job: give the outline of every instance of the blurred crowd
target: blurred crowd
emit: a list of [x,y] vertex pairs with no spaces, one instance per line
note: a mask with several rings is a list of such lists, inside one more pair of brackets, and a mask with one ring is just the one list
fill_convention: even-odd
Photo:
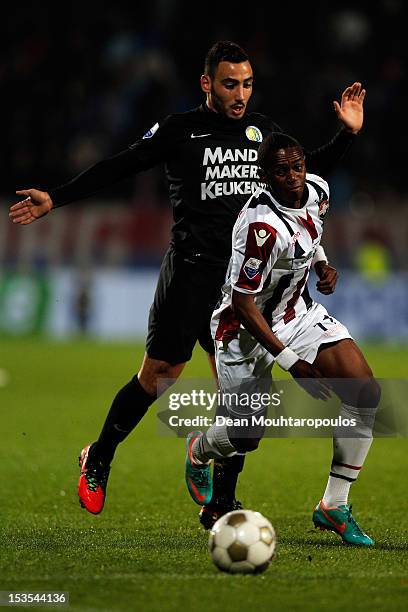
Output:
[[[194,4],[176,0],[154,0],[143,5],[110,3],[108,7],[92,2],[58,4],[40,3],[22,3],[8,8],[7,27],[3,35],[4,50],[0,57],[0,77],[2,84],[3,127],[2,168],[2,196],[29,184],[54,185],[66,180],[99,159],[125,148],[160,118],[198,105],[202,99],[198,81],[207,48],[217,39],[231,39],[241,43],[250,55],[255,73],[255,87],[252,108],[270,114],[284,128],[295,135],[308,147],[314,147],[326,141],[337,127],[331,100],[338,99],[344,85],[357,80],[362,80],[368,89],[365,133],[345,164],[346,170],[339,178],[341,185],[340,199],[347,199],[354,190],[367,192],[375,198],[384,193],[407,195],[404,167],[408,152],[406,139],[408,90],[405,83],[407,62],[406,25],[407,10],[403,1],[306,3],[294,6],[271,3],[243,11],[219,4],[213,10],[209,3],[202,12]],[[133,180],[112,191],[130,197],[139,187],[140,180]],[[158,196],[163,195],[163,182],[159,181]]]
[[[120,151],[143,134],[154,122],[172,112],[181,112],[200,104],[203,98],[199,85],[205,53],[215,40],[230,39],[242,45],[250,55],[255,75],[255,86],[250,108],[266,113],[310,149],[327,142],[339,127],[331,101],[339,99],[344,86],[360,79],[367,88],[365,128],[332,180],[333,206],[347,223],[354,219],[360,228],[358,238],[390,250],[394,238],[381,232],[390,209],[396,217],[404,205],[408,192],[405,176],[408,118],[406,19],[408,11],[402,0],[290,4],[285,6],[274,3],[234,10],[230,5],[200,6],[181,0],[155,0],[143,4],[81,2],[74,1],[63,5],[44,3],[24,3],[8,7],[0,63],[3,147],[1,153],[2,178],[0,196],[3,206],[13,201],[15,189],[35,186],[43,188],[59,185],[100,159]],[[148,219],[142,227],[163,223],[161,246],[142,249],[149,261],[158,261],[165,247],[170,223],[166,187],[161,167],[120,183],[101,194],[104,203],[121,202],[140,227],[140,218]],[[327,238],[341,265],[351,266],[353,241],[345,248],[345,242],[353,233],[336,230],[344,221],[333,221]],[[15,262],[16,235],[3,229],[3,263]],[[390,221],[406,246],[405,226],[395,217]],[[390,258],[393,265],[405,267],[406,253]],[[146,257],[130,255],[126,259],[137,262]],[[98,232],[104,242],[106,232]]]

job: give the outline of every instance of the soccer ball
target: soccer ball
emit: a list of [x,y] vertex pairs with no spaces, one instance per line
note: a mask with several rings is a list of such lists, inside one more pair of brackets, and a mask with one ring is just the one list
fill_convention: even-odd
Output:
[[243,574],[260,573],[266,570],[273,557],[276,544],[276,536],[273,526],[261,513],[248,510],[237,510],[228,513],[221,517],[214,525],[210,532],[209,541],[209,549],[213,562],[220,570],[231,573],[239,573]]

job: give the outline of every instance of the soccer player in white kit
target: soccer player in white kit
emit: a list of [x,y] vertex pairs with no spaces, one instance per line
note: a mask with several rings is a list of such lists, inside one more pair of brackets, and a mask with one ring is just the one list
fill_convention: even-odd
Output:
[[[328,314],[325,308],[311,299],[307,289],[309,270],[319,256],[319,246],[323,229],[323,218],[328,210],[329,186],[323,178],[306,172],[303,150],[297,141],[285,134],[275,133],[267,137],[260,146],[258,160],[264,183],[245,205],[234,226],[232,242],[232,256],[220,306],[213,313],[212,326],[216,347],[216,361],[220,390],[223,394],[265,392],[270,389],[272,367],[275,361],[314,397],[325,399],[328,395],[328,382],[341,401],[340,417],[356,421],[353,437],[346,437],[343,430],[335,428],[333,459],[326,489],[313,514],[314,526],[337,532],[346,543],[369,546],[375,544],[353,518],[348,500],[349,488],[358,476],[372,442],[372,426],[381,391],[363,355],[344,325]],[[245,437],[236,429],[235,425],[213,423],[206,433],[193,432],[187,437],[186,480],[191,497],[200,504],[211,498],[212,486],[209,462],[211,458],[231,456],[256,449],[263,434],[263,427],[253,427]],[[239,402],[226,402],[224,409],[231,418],[257,414],[257,410],[240,406]]]

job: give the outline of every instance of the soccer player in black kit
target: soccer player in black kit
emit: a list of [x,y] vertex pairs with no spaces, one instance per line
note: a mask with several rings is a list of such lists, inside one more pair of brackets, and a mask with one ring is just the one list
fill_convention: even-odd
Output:
[[[173,114],[154,126],[140,139],[119,154],[98,163],[63,185],[48,191],[29,189],[16,191],[25,198],[11,207],[10,218],[14,223],[29,224],[55,208],[85,198],[126,177],[164,162],[174,217],[170,246],[163,260],[153,304],[150,311],[146,352],[140,370],[116,395],[97,441],[85,447],[80,456],[81,473],[78,488],[80,504],[92,513],[97,514],[103,510],[110,465],[117,447],[137,425],[157,396],[157,383],[160,378],[177,379],[190,357],[197,340],[208,354],[214,370],[214,349],[210,331],[210,318],[219,298],[231,252],[231,233],[238,214],[257,184],[257,150],[260,142],[273,131],[280,131],[279,126],[267,116],[246,111],[252,93],[253,73],[248,57],[241,47],[230,41],[219,41],[207,53],[201,86],[207,100],[199,107],[185,113]],[[341,103],[334,102],[335,111],[343,126],[330,142],[314,152],[306,154],[309,171],[325,175],[344,155],[363,123],[363,92],[360,83],[355,83],[343,92]],[[214,491],[212,501],[201,511],[201,521],[207,528],[222,514],[237,507],[235,492],[237,477],[243,467],[244,455],[215,462],[213,475]],[[321,260],[316,267],[321,291],[331,292],[335,270]]]

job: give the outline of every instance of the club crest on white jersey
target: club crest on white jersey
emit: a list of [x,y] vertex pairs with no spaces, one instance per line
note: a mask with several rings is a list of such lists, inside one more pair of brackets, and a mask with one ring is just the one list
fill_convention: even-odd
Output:
[[299,210],[282,205],[267,188],[261,188],[250,198],[236,221],[233,231],[233,250],[227,280],[223,288],[223,297],[221,305],[213,314],[212,327],[214,337],[218,340],[233,337],[238,331],[240,324],[231,308],[232,290],[253,295],[256,306],[262,312],[273,329],[277,325],[286,325],[298,315],[306,311],[313,304],[307,289],[307,281],[314,254],[320,242],[323,230],[322,207],[328,210],[329,190],[327,183],[319,176],[306,174],[307,200]]
[[245,273],[247,277],[251,280],[258,274],[261,268],[262,262],[261,260],[255,258],[251,258],[247,260],[243,266],[244,273]]
[[260,247],[270,238],[271,234],[272,233],[267,233],[267,231],[263,228],[261,228],[258,233],[256,232],[258,231],[254,230],[257,246]]

